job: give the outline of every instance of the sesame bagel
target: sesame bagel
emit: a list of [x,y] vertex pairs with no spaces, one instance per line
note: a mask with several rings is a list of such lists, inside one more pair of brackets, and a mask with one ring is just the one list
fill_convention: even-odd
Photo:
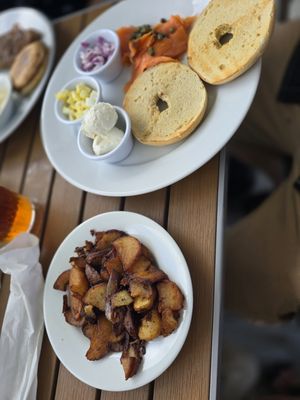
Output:
[[188,62],[192,69],[196,71],[201,78],[208,83],[216,85],[225,83],[232,80],[243,73],[253,65],[262,54],[270,38],[273,28],[275,18],[274,5],[274,0],[249,0],[245,1],[229,0],[212,0],[209,4],[198,17],[189,36],[188,47]]
[[48,54],[47,49],[44,44],[40,41],[36,41],[24,47],[22,51],[18,54],[11,68],[10,73],[14,89],[20,92],[25,95],[31,92],[38,83],[42,77],[45,71],[47,63],[47,56]]
[[196,73],[187,66],[178,62],[168,62],[159,64],[143,72],[132,84],[126,94],[124,100],[124,107],[131,119],[133,135],[143,144],[155,146],[162,146],[171,144],[179,141],[191,134],[203,118],[207,104],[207,96],[206,89]]

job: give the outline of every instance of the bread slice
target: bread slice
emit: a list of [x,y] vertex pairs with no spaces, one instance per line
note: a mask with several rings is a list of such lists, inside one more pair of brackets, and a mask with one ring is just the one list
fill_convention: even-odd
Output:
[[270,38],[273,28],[275,18],[274,5],[274,0],[212,0],[209,4],[198,17],[189,36],[188,47],[188,60],[189,64],[199,75],[204,81],[215,85],[225,83],[232,80],[242,74],[253,65],[262,54]]
[[160,146],[168,145],[179,141],[191,134],[200,122],[204,115],[207,104],[207,96],[206,89],[196,73],[187,66],[178,62],[169,62],[159,64],[147,70],[137,77],[127,92],[124,99],[124,107],[131,119],[133,134],[140,142],[147,145]]
[[20,92],[25,95],[29,93],[35,87],[42,77],[45,71],[47,64],[48,54],[48,50],[44,44],[40,41],[36,41],[24,47],[22,51],[18,54],[10,70],[10,74],[15,91],[16,90]]

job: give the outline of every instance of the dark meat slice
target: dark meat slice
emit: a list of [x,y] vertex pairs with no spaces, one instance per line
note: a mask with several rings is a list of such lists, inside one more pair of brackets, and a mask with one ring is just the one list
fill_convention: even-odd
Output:
[[27,45],[41,38],[41,34],[33,29],[23,30],[16,23],[10,31],[0,36],[0,68],[9,68],[12,64],[17,54]]

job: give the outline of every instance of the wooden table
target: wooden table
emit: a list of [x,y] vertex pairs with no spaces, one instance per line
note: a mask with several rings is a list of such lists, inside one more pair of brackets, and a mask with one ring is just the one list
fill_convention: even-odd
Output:
[[[143,214],[151,218],[166,228],[180,246],[189,266],[194,290],[194,308],[192,324],[185,345],[177,358],[170,368],[154,382],[134,391],[118,393],[99,391],[82,383],[70,374],[57,359],[45,333],[43,342],[39,366],[37,398],[43,400],[58,399],[111,400],[130,400],[201,399],[216,399],[219,327],[221,288],[221,252],[224,175],[224,157],[219,155],[193,174],[172,186],[149,194],[125,198],[102,197],[83,192],[66,182],[50,165],[41,143],[39,124],[39,119],[42,97],[34,109],[24,122],[8,140],[0,145],[0,185],[29,196],[37,206],[37,216],[33,231],[40,239],[41,251],[41,261],[45,275],[53,255],[61,242],[73,228],[84,220],[97,214],[114,210],[127,210]],[[108,6],[101,6],[54,22],[57,38],[57,61],[78,33]],[[0,295],[0,329],[1,327],[9,290],[9,277],[3,274]]]

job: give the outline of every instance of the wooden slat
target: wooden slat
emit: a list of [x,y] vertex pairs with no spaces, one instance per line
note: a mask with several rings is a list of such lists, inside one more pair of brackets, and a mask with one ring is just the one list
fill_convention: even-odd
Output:
[[184,180],[172,186],[170,198],[168,230],[180,247],[187,261],[190,270],[193,286],[194,302],[192,323],[187,340],[180,354],[171,367],[159,378],[155,381],[154,394],[154,400],[177,399],[195,399],[208,400],[209,396],[211,348],[212,328],[213,294],[216,215],[217,205],[217,183],[218,157]]
[[[126,211],[130,211],[139,213],[151,218],[163,226],[164,219],[164,215],[167,189],[164,189],[159,191],[144,195],[126,198],[124,210]],[[132,391],[124,392],[110,392],[102,391],[101,396],[101,400],[148,400],[151,393],[151,385],[147,385],[143,387]],[[147,357],[147,354],[144,356]]]

